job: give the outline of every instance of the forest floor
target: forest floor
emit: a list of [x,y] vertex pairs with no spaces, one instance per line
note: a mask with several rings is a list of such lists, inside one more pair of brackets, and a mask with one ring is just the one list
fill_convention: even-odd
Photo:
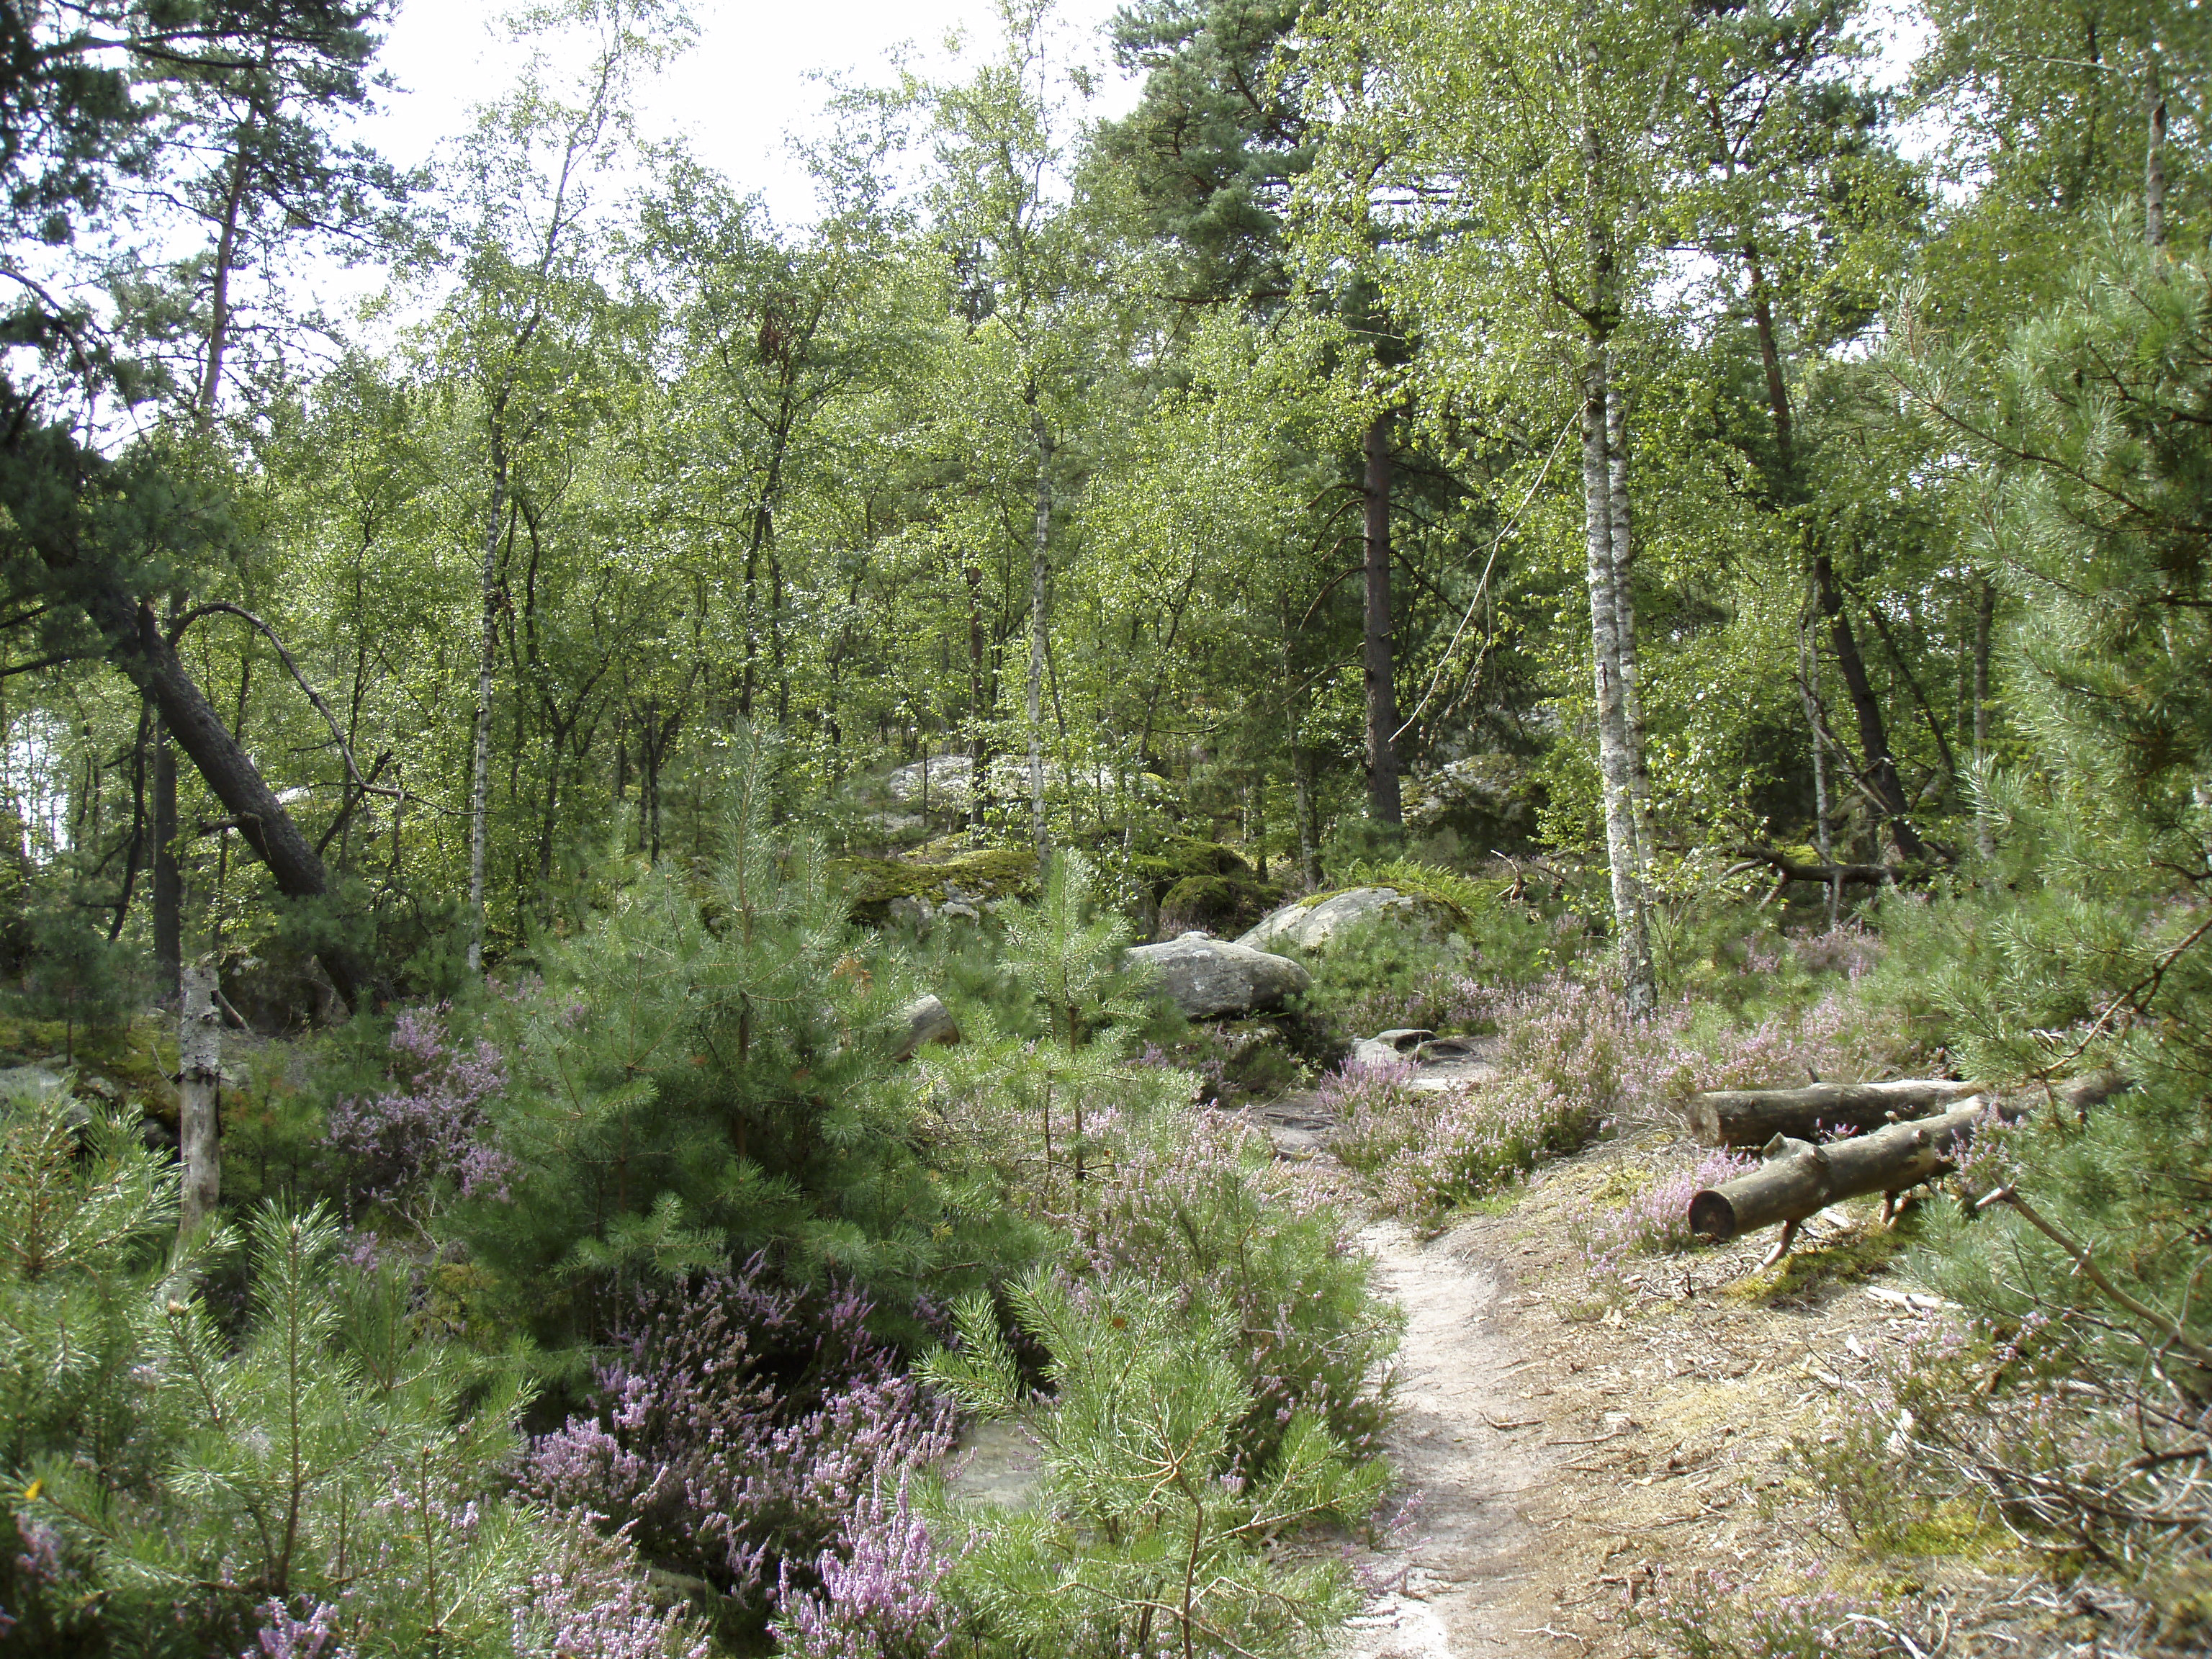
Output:
[[[1826,1212],[1784,1264],[1761,1269],[1771,1231],[1728,1248],[1650,1260],[1607,1297],[1594,1291],[1582,1255],[1595,1195],[1635,1182],[1638,1166],[1678,1165],[1691,1150],[1664,1126],[1647,1125],[1542,1167],[1528,1182],[1426,1238],[1395,1222],[1372,1222],[1361,1234],[1407,1317],[1390,1456],[1400,1480],[1396,1517],[1377,1544],[1353,1557],[1379,1591],[1352,1628],[1356,1659],[1465,1659],[1498,1655],[1610,1659],[1658,1650],[1623,1618],[1662,1576],[1702,1567],[1777,1595],[1803,1592],[1816,1565],[1851,1553],[1784,1458],[1793,1436],[1818,1440],[1838,1395],[1863,1388],[1887,1346],[1904,1341],[1942,1304],[1893,1271],[1900,1238],[1879,1224],[1875,1203]],[[1328,1132],[1307,1095],[1249,1110],[1302,1172],[1358,1206],[1357,1183],[1324,1151]],[[1970,1577],[1983,1607],[2003,1595],[1986,1553],[1978,1565],[1919,1564],[1929,1576]],[[1923,1586],[1898,1580],[1892,1563],[1879,1587],[1893,1592]]]

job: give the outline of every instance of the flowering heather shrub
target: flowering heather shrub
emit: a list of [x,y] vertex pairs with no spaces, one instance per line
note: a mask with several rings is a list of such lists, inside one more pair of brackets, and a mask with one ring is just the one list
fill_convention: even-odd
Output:
[[1675,1253],[1698,1242],[1687,1225],[1689,1200],[1699,1190],[1721,1184],[1758,1165],[1757,1158],[1720,1151],[1655,1180],[1618,1205],[1593,1204],[1584,1219],[1582,1248],[1587,1269],[1593,1283],[1620,1279],[1632,1256]]
[[351,1659],[356,1650],[349,1644],[342,1644],[337,1626],[338,1609],[331,1604],[310,1599],[305,1607],[306,1618],[295,1617],[287,1602],[272,1597],[260,1608],[263,1626],[241,1659]]
[[1856,1595],[1826,1586],[1815,1571],[1798,1594],[1781,1595],[1763,1585],[1739,1585],[1717,1573],[1699,1569],[1681,1578],[1657,1573],[1653,1597],[1627,1610],[1623,1623],[1649,1633],[1684,1659],[1919,1659],[1944,1647],[1949,1621],[1912,1601]]
[[1255,1401],[1230,1437],[1239,1468],[1257,1470],[1274,1456],[1294,1415],[1310,1412],[1356,1458],[1374,1454],[1386,1416],[1398,1320],[1373,1290],[1371,1265],[1341,1213],[1304,1188],[1277,1180],[1272,1149],[1261,1136],[1215,1113],[1186,1110],[1163,1114],[1128,1134],[1116,1158],[1080,1191],[1060,1222],[1078,1242],[1070,1266],[1080,1281],[1158,1285],[1171,1297],[1177,1316],[1200,1329],[1222,1320],[1234,1333],[1228,1348]]
[[769,1625],[781,1652],[793,1659],[934,1659],[953,1639],[946,1627],[953,1615],[939,1594],[952,1562],[937,1548],[926,1525],[911,1506],[903,1476],[888,1503],[879,1483],[872,1487],[841,1529],[840,1550],[824,1551],[815,1565],[819,1593],[793,1587],[787,1563],[779,1583],[780,1616]]
[[544,1566],[531,1574],[513,1616],[514,1650],[518,1654],[547,1654],[556,1659],[708,1659],[711,1644],[682,1609],[659,1607],[631,1550],[619,1540],[601,1538],[577,1518],[558,1526],[559,1543]]
[[354,1160],[356,1191],[402,1214],[425,1232],[434,1206],[443,1192],[453,1191],[465,1199],[485,1194],[507,1201],[517,1164],[491,1138],[487,1103],[504,1093],[509,1079],[499,1049],[479,1041],[464,1047],[450,1035],[444,1004],[434,1009],[408,1009],[398,1015],[390,1040],[392,1088],[381,1094],[343,1101],[330,1114],[331,1144]]
[[1317,1094],[1339,1116],[1336,1153],[1349,1167],[1367,1176],[1379,1206],[1390,1213],[1419,1216],[1488,1194],[1528,1173],[1543,1156],[1570,1152],[1583,1142],[1594,1124],[1583,1103],[1547,1082],[1516,1077],[1491,1086],[1422,1092],[1410,1086],[1414,1068],[1407,1062],[1388,1062],[1375,1066],[1346,1066],[1324,1078]]
[[1820,933],[1790,934],[1790,950],[1797,966],[1808,973],[1839,973],[1853,982],[1863,978],[1883,958],[1883,941],[1856,921],[1845,921]]
[[641,1297],[620,1357],[598,1371],[595,1410],[531,1443],[519,1481],[525,1492],[558,1509],[583,1511],[623,1529],[649,1561],[710,1582],[744,1615],[760,1613],[784,1565],[807,1578],[847,1513],[877,1483],[940,1458],[952,1443],[952,1409],[895,1369],[895,1354],[867,1333],[868,1304],[852,1291],[800,1292],[770,1285],[758,1258],[740,1273]]

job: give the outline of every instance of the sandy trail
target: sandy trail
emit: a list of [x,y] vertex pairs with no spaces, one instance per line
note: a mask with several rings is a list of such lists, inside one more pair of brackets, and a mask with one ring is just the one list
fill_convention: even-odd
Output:
[[1504,1607],[1517,1584],[1531,1577],[1527,1560],[1538,1536],[1522,1515],[1521,1498],[1547,1478],[1543,1455],[1532,1443],[1546,1431],[1516,1375],[1526,1362],[1504,1329],[1504,1283],[1495,1267],[1462,1255],[1449,1237],[1422,1243],[1398,1224],[1379,1222],[1362,1230],[1361,1241],[1378,1260],[1380,1287],[1404,1308],[1407,1322],[1400,1358],[1399,1413],[1385,1445],[1409,1506],[1393,1540],[1363,1561],[1369,1571],[1398,1586],[1352,1622],[1350,1651],[1360,1659],[1449,1659],[1540,1651],[1548,1644],[1541,1633],[1516,1630]]

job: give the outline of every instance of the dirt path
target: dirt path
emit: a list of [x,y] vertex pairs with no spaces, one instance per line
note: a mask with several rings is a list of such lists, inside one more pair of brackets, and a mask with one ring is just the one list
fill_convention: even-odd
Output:
[[1528,1650],[1533,1638],[1515,1628],[1509,1604],[1531,1577],[1527,1559],[1538,1538],[1522,1511],[1522,1498],[1549,1476],[1542,1454],[1530,1444],[1531,1413],[1516,1376],[1528,1364],[1502,1324],[1504,1279],[1493,1265],[1467,1255],[1449,1236],[1423,1244],[1401,1225],[1378,1222],[1359,1235],[1381,1267],[1381,1285],[1406,1311],[1397,1418],[1387,1449],[1407,1494],[1407,1505],[1384,1549],[1367,1556],[1362,1565],[1391,1589],[1353,1623],[1352,1652],[1364,1659],[1445,1659]]

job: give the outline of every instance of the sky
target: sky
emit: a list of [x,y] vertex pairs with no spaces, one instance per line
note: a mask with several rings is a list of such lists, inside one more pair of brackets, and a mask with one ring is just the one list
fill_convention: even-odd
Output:
[[[699,156],[727,175],[742,193],[760,192],[778,222],[802,222],[811,216],[812,196],[805,172],[785,150],[784,135],[817,123],[825,91],[809,71],[857,71],[863,80],[887,79],[886,53],[906,43],[917,49],[917,67],[943,71],[952,64],[942,46],[948,31],[963,31],[972,49],[988,47],[997,30],[995,0],[693,0],[699,44],[641,94],[645,125],[651,137],[687,136]],[[362,134],[393,161],[407,165],[427,159],[439,140],[459,134],[469,125],[471,107],[510,86],[520,58],[495,31],[495,20],[507,7],[492,0],[406,0],[381,58],[404,89],[388,97],[386,112],[362,125]],[[1101,29],[1121,0],[1060,0],[1067,50],[1103,67],[1108,61]],[[1109,73],[1089,113],[1112,117],[1133,106],[1138,86]]]

